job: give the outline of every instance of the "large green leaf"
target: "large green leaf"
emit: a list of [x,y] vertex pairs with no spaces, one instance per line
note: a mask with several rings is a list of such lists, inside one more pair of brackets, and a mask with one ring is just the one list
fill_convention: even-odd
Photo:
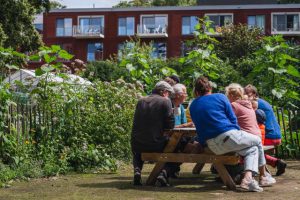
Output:
[[72,59],[74,56],[70,54],[66,51],[65,50],[61,50],[61,52],[60,50],[58,54],[59,58],[60,58],[68,60]]
[[289,65],[287,69],[287,73],[293,76],[300,78],[300,73],[299,72],[294,66],[290,65]]

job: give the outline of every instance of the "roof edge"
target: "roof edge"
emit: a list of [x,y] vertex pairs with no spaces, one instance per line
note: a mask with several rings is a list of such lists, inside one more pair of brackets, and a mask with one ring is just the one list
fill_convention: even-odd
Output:
[[191,10],[229,10],[250,9],[281,9],[296,8],[300,8],[300,4],[252,4],[250,5],[223,5],[201,6],[172,6],[150,7],[141,7],[119,8],[74,8],[58,9],[54,9],[49,12],[52,13],[73,12],[123,12],[138,11],[136,12],[143,11],[170,11]]

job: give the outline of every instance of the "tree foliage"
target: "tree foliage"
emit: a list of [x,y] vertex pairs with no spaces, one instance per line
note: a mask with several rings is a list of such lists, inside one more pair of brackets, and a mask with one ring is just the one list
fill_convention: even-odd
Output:
[[295,100],[300,102],[299,87],[300,78],[299,65],[299,59],[293,57],[293,53],[297,50],[288,44],[280,34],[276,36],[271,36],[263,38],[265,42],[263,47],[254,53],[256,61],[256,64],[252,71],[248,76],[248,80],[258,86],[261,94],[266,97],[271,101],[273,105],[286,106],[290,107],[295,106],[293,103]]
[[3,46],[7,48],[9,47],[17,50],[26,51],[30,51],[38,49],[38,47],[42,45],[42,42],[39,33],[35,29],[33,25],[34,15],[36,12],[36,6],[37,4],[27,0],[21,1],[12,1],[0,0],[0,11],[1,13],[0,22],[4,35],[2,39]]
[[195,0],[132,0],[130,1],[122,1],[114,7],[136,7],[141,6],[145,7],[152,6],[190,6],[197,5],[197,1]]

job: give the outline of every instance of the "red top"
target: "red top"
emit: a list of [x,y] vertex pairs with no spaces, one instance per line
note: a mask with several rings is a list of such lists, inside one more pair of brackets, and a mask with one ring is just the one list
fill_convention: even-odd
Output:
[[262,140],[262,144],[264,145],[265,141],[265,125],[263,124],[258,124],[259,127],[261,131],[261,134],[262,138],[261,136]]
[[255,111],[253,110],[251,102],[247,100],[238,100],[236,101],[231,103],[232,106],[237,118],[238,122],[238,124],[242,130],[247,132],[258,136],[261,137],[261,132],[259,127],[258,126],[256,118]]

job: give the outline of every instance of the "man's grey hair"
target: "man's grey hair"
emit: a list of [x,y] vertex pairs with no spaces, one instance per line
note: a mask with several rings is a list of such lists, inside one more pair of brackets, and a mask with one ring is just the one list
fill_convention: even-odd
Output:
[[160,94],[165,91],[167,91],[171,93],[169,94],[173,94],[174,92],[174,91],[171,85],[165,81],[160,81],[155,85],[154,90],[154,92],[158,94]]

